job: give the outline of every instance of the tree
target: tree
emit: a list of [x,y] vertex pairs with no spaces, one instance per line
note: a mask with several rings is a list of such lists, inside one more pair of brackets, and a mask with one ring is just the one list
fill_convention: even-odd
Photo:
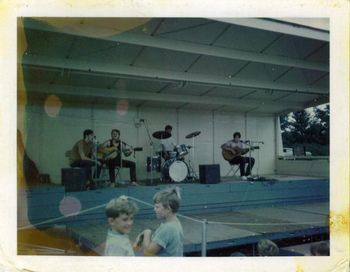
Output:
[[315,117],[315,122],[314,126],[318,129],[316,129],[317,137],[316,141],[323,145],[328,144],[329,144],[329,132],[330,126],[329,128],[330,108],[328,104],[323,110],[316,108],[314,109]]
[[324,107],[317,107],[310,110],[305,110],[291,113],[280,117],[283,145],[290,147],[298,147],[302,146],[314,155],[329,155],[329,126],[330,108],[328,104]]
[[302,111],[294,112],[291,114],[291,118],[290,127],[289,125],[291,135],[294,140],[294,143],[298,143],[303,144],[307,142],[310,142],[310,125],[311,121],[310,114],[304,110]]

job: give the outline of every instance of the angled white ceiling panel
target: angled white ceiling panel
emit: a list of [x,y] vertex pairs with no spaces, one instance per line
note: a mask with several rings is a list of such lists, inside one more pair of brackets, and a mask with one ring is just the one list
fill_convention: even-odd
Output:
[[285,101],[295,102],[308,103],[306,102],[311,101],[318,98],[320,96],[315,95],[301,94],[292,94],[288,96],[280,99],[277,101],[282,102],[287,102]]
[[328,88],[329,90],[330,82],[329,74],[328,74],[324,76],[319,80],[313,84],[313,86],[318,87],[322,88],[320,89],[324,89]]
[[203,56],[198,59],[198,60],[191,68],[189,71],[192,73],[215,75],[228,77],[233,74],[234,74],[242,67],[248,62],[244,61],[240,61],[221,58],[207,56]]
[[112,87],[114,89],[122,91],[133,91],[148,92],[153,93],[157,92],[162,89],[165,85],[166,83],[159,81],[151,81],[139,79],[129,79],[119,78]]
[[228,106],[224,106],[216,110],[222,111],[237,112],[247,112],[252,110],[256,108],[257,107],[253,107],[239,104],[238,102],[236,105]]
[[215,46],[223,47],[242,50],[255,52],[259,52],[280,36],[282,34],[266,31],[260,31],[253,28],[249,28],[235,25],[231,25],[229,29],[215,42]]
[[316,62],[325,63],[329,63],[330,53],[329,43],[325,43],[324,45],[315,52],[308,57],[307,60]]
[[246,96],[245,97],[245,98],[254,99],[258,99],[262,101],[274,101],[286,96],[286,94],[285,93],[273,90],[258,90],[255,92],[253,92]]
[[90,39],[83,37],[78,37],[74,42],[70,51],[70,59],[84,60],[94,62],[105,62],[109,63],[113,62],[121,64],[129,65],[133,60],[136,56],[141,48],[140,46],[120,43],[119,42],[105,41],[99,41],[95,39]]
[[199,96],[211,89],[212,88],[204,85],[194,84],[182,82],[183,83],[175,84],[169,84],[169,86],[162,91],[162,93],[177,94],[186,95],[190,94],[192,95]]
[[252,76],[253,75],[256,80],[262,81],[273,82],[273,80],[281,74],[288,70],[288,68],[283,66],[272,65],[259,63],[249,63],[247,66],[234,76],[236,77],[234,78],[241,79],[245,79],[249,80]]
[[142,34],[146,34],[150,35],[154,33],[158,28],[158,27],[164,19],[164,18],[151,18],[143,24],[127,31],[129,33]]
[[58,74],[55,78],[53,82],[54,84],[63,85],[71,85],[76,86],[78,85],[84,87],[85,87],[108,88],[115,80],[115,79],[108,77],[94,76],[92,73],[91,75],[87,74],[81,74],[73,73],[68,70],[66,70]]
[[74,39],[74,36],[64,35],[53,33],[51,32],[26,30],[27,46],[28,44],[27,51],[26,49],[27,54],[43,55],[48,56],[53,56],[61,58],[65,58],[68,51]]
[[212,97],[218,96],[228,98],[238,98],[246,96],[253,92],[254,92],[258,91],[254,89],[243,88],[239,88],[231,87],[232,88],[226,87],[216,87],[215,89],[205,94],[205,96]]
[[284,35],[274,43],[268,48],[264,51],[266,53],[279,56],[288,57],[299,59],[304,59],[311,53],[316,49],[322,47],[325,42],[311,39],[304,39],[300,37],[290,36]]
[[318,79],[324,75],[324,73],[323,72],[315,71],[310,71],[303,69],[291,69],[287,74],[279,78],[277,82],[286,84],[290,84],[294,82],[298,82],[304,85],[310,85]]
[[24,72],[25,82],[28,82],[36,84],[41,83],[46,83],[48,84],[54,81],[54,80],[59,74],[59,72],[55,71],[51,71],[42,69],[38,69],[34,68],[29,69],[25,67],[24,68]]
[[210,111],[215,110],[221,108],[220,106],[216,105],[203,105],[188,103],[189,104],[184,104],[179,107],[179,109],[194,110],[201,110]]
[[139,67],[146,68],[144,67],[155,69],[181,72],[186,70],[192,62],[196,59],[197,55],[186,53],[174,51],[169,51],[162,49],[145,48],[135,62],[133,66]]
[[142,107],[147,107],[162,108],[176,108],[180,107],[185,104],[181,102],[168,102],[166,103],[158,101],[144,101],[146,102],[142,103]]
[[193,41],[198,43],[207,44],[211,43],[216,33],[221,31],[225,26],[225,24],[215,21],[202,18],[188,18],[185,20],[181,20],[181,18],[163,18],[162,22],[154,35],[166,37],[178,40],[182,40]]
[[325,31],[323,30],[310,28],[303,25],[293,24],[284,22],[274,18],[213,18],[216,20],[229,23],[262,30],[269,31],[307,38],[310,38],[318,40],[329,41],[329,31]]

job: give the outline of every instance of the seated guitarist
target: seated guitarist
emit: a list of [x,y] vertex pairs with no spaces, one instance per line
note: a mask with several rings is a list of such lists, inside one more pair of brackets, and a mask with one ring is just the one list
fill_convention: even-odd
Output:
[[85,129],[83,133],[83,139],[76,142],[71,151],[70,156],[70,163],[71,167],[80,167],[85,169],[86,176],[88,181],[87,186],[88,189],[92,189],[94,185],[93,184],[93,180],[91,170],[93,167],[97,166],[97,177],[99,176],[101,168],[100,166],[101,164],[93,155],[93,149],[94,145],[93,141],[94,137],[95,139],[93,130],[89,129]]
[[[245,157],[241,156],[243,155],[249,151],[249,148],[244,148],[244,143],[240,140],[241,136],[240,132],[235,132],[233,135],[233,139],[228,141],[224,144],[221,146],[223,153],[224,158],[229,161],[230,164],[236,164],[240,166],[240,173],[241,177],[245,177],[250,175],[255,162],[255,159],[251,157]],[[248,164],[246,169],[245,164]]]
[[[100,144],[99,150],[103,155],[102,159],[105,161],[108,166],[109,170],[109,176],[111,184],[111,187],[115,187],[115,168],[116,166],[129,168],[130,172],[130,181],[132,185],[137,185],[136,172],[136,166],[135,162],[127,160],[121,160],[121,149],[126,156],[131,155],[130,151],[125,143],[120,141],[120,131],[114,128],[111,132],[111,139],[107,140],[101,146]],[[120,146],[122,142],[122,147]]]

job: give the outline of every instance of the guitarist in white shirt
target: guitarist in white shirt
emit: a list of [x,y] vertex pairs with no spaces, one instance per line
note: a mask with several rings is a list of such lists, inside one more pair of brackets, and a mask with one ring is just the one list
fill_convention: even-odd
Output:
[[[251,172],[253,168],[255,161],[255,159],[251,157],[245,157],[241,156],[243,155],[249,151],[249,147],[240,140],[241,136],[240,132],[235,132],[233,135],[233,139],[228,141],[222,145],[221,144],[222,152],[223,156],[225,160],[229,161],[230,164],[235,164],[239,165],[240,169],[240,173],[241,177],[245,177],[242,179],[246,179],[246,175],[247,176],[251,175]],[[244,166],[247,164],[247,167]]]
[[137,185],[136,172],[136,166],[135,162],[127,160],[121,160],[121,152],[122,150],[124,155],[128,156],[133,152],[126,146],[128,145],[120,140],[120,131],[114,128],[111,132],[111,139],[106,141],[99,147],[99,151],[102,156],[101,158],[107,165],[109,169],[109,176],[111,184],[111,187],[115,187],[115,168],[116,166],[129,168],[130,172],[130,181],[132,185]]

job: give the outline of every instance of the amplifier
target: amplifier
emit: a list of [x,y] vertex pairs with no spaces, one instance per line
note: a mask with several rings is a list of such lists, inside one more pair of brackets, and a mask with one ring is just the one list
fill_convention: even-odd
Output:
[[[161,170],[161,157],[159,156],[153,156],[152,159],[152,173],[153,171],[160,172]],[[147,172],[151,172],[151,157],[147,157]]]
[[209,184],[219,183],[220,181],[220,165],[218,164],[213,164],[211,165],[199,165],[199,171],[200,183]]
[[77,191],[82,191],[86,189],[87,180],[86,169],[84,168],[74,167],[76,168],[62,168],[61,171],[61,182],[64,187],[66,192]]

